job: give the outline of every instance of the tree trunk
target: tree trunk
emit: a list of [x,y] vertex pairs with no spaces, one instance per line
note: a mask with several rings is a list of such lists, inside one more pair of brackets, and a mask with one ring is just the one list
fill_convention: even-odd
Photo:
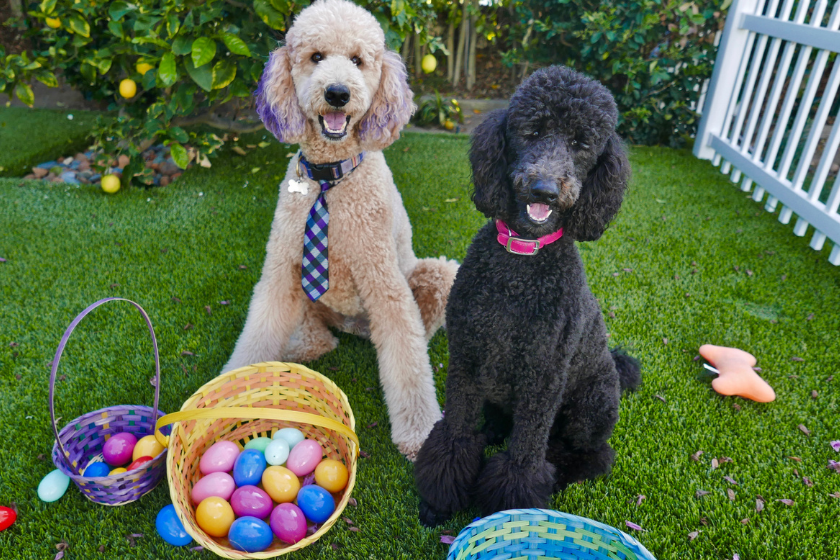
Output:
[[448,26],[447,37],[447,42],[446,44],[448,52],[447,61],[447,80],[451,82],[454,74],[454,58],[455,54],[454,49],[454,38],[455,28],[454,23],[450,22]]
[[20,19],[24,17],[22,6],[22,0],[10,0],[10,6],[13,17]]
[[408,67],[408,60],[410,49],[411,37],[413,36],[408,35],[404,41],[401,50],[401,56],[404,64]]
[[414,40],[414,53],[415,75],[416,78],[420,78],[422,74],[422,64],[421,47],[419,37],[415,35]]
[[478,0],[473,0],[474,12],[470,19],[470,29],[469,52],[467,67],[467,89],[472,91],[476,78],[476,52],[477,36]]
[[468,4],[470,0],[463,0],[462,20],[460,27],[456,58],[453,78],[452,82],[453,86],[457,86],[459,80],[464,57],[465,44],[466,40],[466,34],[468,22]]

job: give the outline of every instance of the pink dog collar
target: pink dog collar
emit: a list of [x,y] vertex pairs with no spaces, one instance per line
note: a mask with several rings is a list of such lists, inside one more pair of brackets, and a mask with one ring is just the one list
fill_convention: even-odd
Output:
[[535,240],[519,238],[517,233],[512,230],[501,220],[496,220],[496,225],[498,233],[497,239],[499,243],[505,247],[507,251],[513,254],[520,255],[533,256],[543,247],[561,238],[563,234],[562,228],[553,233],[546,235]]

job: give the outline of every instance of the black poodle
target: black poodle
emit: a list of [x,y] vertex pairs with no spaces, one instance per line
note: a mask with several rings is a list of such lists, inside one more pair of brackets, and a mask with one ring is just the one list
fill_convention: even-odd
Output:
[[[517,89],[507,110],[494,111],[475,131],[470,152],[474,183],[473,202],[491,221],[478,232],[457,275],[449,297],[446,315],[450,354],[444,418],[437,423],[417,456],[414,473],[421,498],[420,521],[434,527],[475,499],[484,515],[511,508],[545,507],[551,493],[577,481],[608,473],[615,455],[607,441],[617,421],[620,392],[642,382],[638,361],[608,347],[605,326],[598,302],[589,289],[575,241],[598,240],[620,207],[631,169],[616,131],[617,111],[613,96],[601,84],[563,66],[538,70]],[[485,445],[502,441],[509,435],[508,449],[483,462]]]

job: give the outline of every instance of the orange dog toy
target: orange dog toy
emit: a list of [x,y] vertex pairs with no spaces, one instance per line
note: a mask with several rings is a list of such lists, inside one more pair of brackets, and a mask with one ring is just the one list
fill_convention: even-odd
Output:
[[699,351],[702,356],[715,367],[705,366],[720,375],[712,381],[712,388],[720,394],[728,396],[740,396],[758,402],[770,402],[775,400],[775,391],[752,369],[756,362],[756,358],[743,350],[717,346],[707,344],[700,347]]

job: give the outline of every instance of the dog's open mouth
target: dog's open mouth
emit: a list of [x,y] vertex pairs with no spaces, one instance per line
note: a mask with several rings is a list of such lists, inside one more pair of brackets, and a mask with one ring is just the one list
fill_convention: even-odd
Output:
[[530,219],[536,223],[544,223],[548,219],[552,212],[552,210],[548,205],[541,203],[533,203],[527,205],[527,212]]
[[346,136],[347,127],[351,117],[342,112],[329,112],[319,116],[319,122],[322,128],[322,132],[327,138],[334,139],[339,139]]

